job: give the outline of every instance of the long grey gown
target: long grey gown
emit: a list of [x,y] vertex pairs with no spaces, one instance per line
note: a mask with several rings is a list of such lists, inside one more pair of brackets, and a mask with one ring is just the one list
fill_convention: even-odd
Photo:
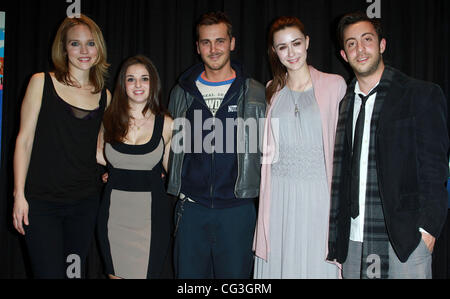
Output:
[[[325,166],[325,161],[322,136],[322,126],[319,108],[314,95],[314,90],[310,89],[304,92],[293,92],[286,87],[280,91],[280,97],[273,108],[272,119],[279,118],[279,136],[277,142],[279,146],[279,160],[272,166],[270,222],[270,249],[267,262],[256,256],[254,276],[261,279],[338,278],[338,267],[325,261],[328,229],[330,201]],[[294,100],[298,104],[299,114],[295,116]]]

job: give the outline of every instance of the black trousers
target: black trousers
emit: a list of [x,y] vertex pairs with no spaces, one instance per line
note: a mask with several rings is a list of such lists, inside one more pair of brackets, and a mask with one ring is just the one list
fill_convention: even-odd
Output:
[[85,264],[86,258],[92,243],[98,210],[100,196],[92,198],[85,199],[75,203],[62,203],[40,200],[29,200],[29,227],[25,226],[25,240],[30,258],[33,277],[39,279],[50,279],[81,278],[85,278]]

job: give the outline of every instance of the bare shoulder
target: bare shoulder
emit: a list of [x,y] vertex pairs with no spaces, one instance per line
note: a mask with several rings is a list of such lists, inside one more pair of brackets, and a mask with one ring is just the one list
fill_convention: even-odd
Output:
[[31,78],[28,85],[26,94],[24,100],[28,102],[30,101],[35,102],[40,102],[42,98],[43,88],[44,90],[45,77],[45,73],[35,73]]
[[37,73],[32,76],[30,80],[30,85],[37,85],[35,86],[43,85],[45,81],[45,73],[41,72],[42,73]]
[[30,133],[34,131],[38,116],[41,108],[45,78],[45,73],[37,73],[32,76],[27,87],[25,95],[23,99],[21,110],[21,131]]

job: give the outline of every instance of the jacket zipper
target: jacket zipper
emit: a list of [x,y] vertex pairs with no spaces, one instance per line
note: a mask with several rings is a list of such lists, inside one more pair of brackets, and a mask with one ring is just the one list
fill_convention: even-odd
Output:
[[215,175],[214,177],[215,171],[215,148],[216,142],[215,137],[216,139],[215,128],[215,121],[216,119],[214,115],[213,117],[213,123],[214,141],[214,145],[212,149],[211,170],[211,179],[212,179],[210,188],[211,204],[211,208],[214,208],[214,189]]
[[[215,123],[216,119],[215,115],[213,115],[213,127],[214,137],[213,135],[214,145],[212,150],[211,169],[211,176],[212,182],[210,188],[211,204],[211,208],[214,208],[214,192],[215,172],[215,154],[216,136],[215,131],[216,127]],[[234,96],[230,96],[227,100],[222,102],[221,105],[216,112],[216,116],[217,115],[222,107],[225,107],[227,103],[228,103],[232,100]],[[209,107],[208,106],[208,111],[210,111]]]

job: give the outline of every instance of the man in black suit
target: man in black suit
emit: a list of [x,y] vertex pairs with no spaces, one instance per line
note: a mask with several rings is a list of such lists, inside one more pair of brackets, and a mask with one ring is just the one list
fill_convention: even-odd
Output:
[[446,100],[441,89],[437,85],[409,78],[399,71],[384,64],[382,55],[386,48],[386,41],[383,37],[380,23],[361,13],[345,15],[339,23],[338,33],[342,48],[341,53],[344,60],[350,64],[356,76],[348,88],[346,95],[341,103],[336,139],[330,220],[329,249],[328,260],[343,264],[343,278],[431,278],[431,255],[435,240],[439,236],[447,215],[447,193],[445,185],[448,174],[447,154],[449,147]]

